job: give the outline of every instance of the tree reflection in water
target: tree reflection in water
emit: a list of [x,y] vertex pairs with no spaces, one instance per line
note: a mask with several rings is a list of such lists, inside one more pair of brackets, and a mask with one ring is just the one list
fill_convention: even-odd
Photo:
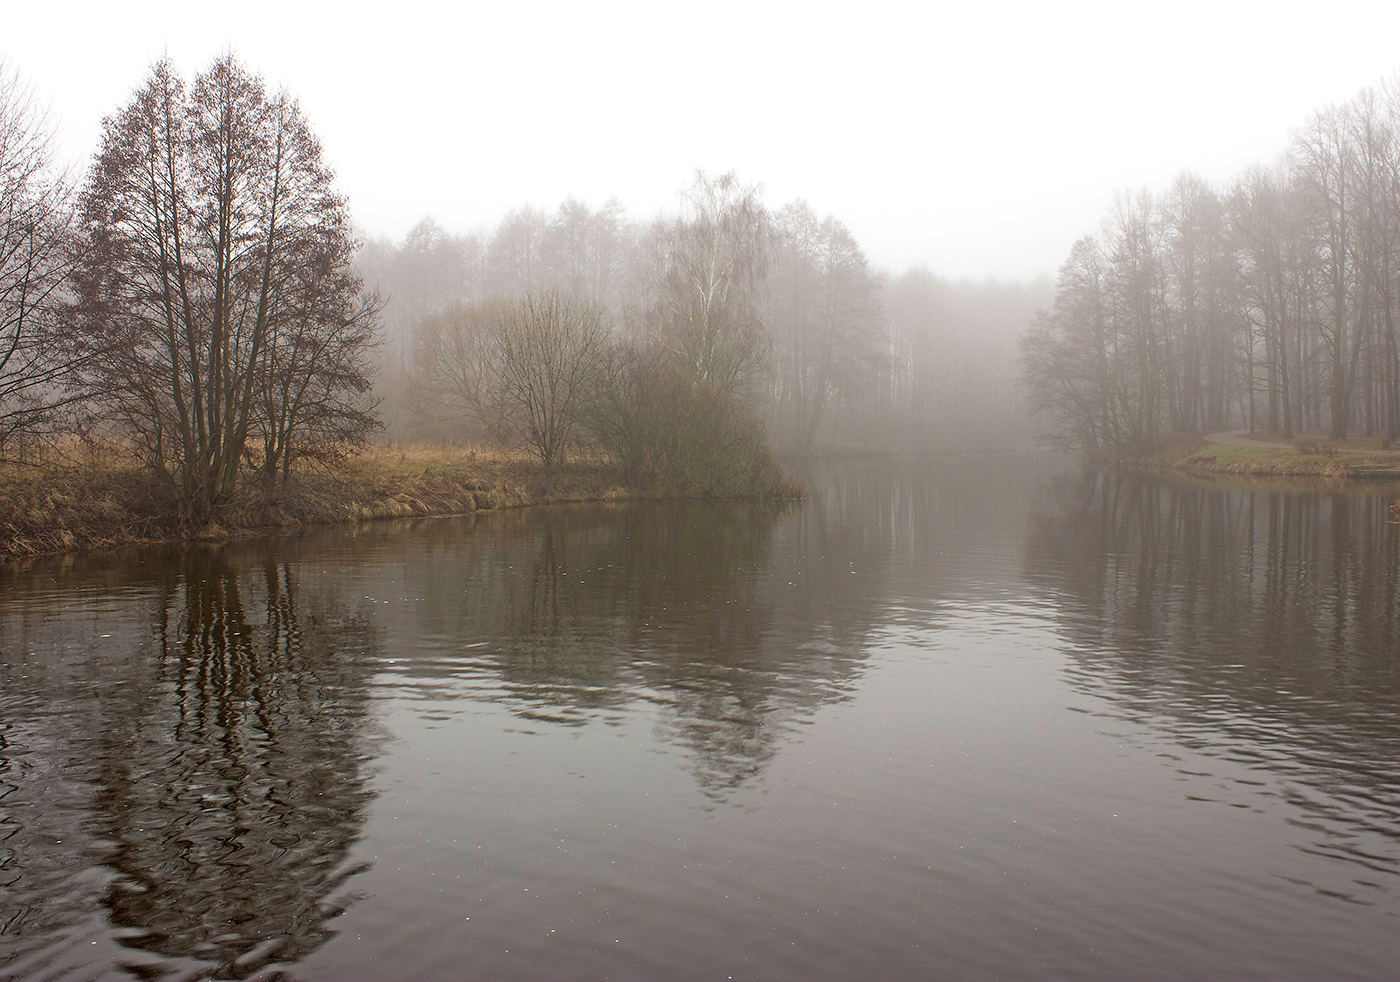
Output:
[[[872,634],[893,622],[925,629],[936,624],[970,592],[975,598],[1010,590],[1016,574],[1014,549],[1005,568],[995,560],[1024,513],[1026,463],[995,457],[958,467],[930,467],[926,460],[874,467],[858,462],[825,469],[802,505],[714,503],[555,507],[479,516],[475,522],[428,522],[395,529],[385,557],[411,557],[403,567],[403,593],[416,599],[418,615],[405,629],[431,642],[403,667],[404,682],[427,698],[496,698],[508,702],[523,716],[573,724],[622,714],[638,698],[659,705],[658,737],[683,749],[703,791],[719,801],[763,771],[785,730],[856,688]],[[346,543],[343,559],[359,561],[374,550]]]
[[[90,682],[61,716],[62,740],[17,747],[10,741],[8,764],[51,766],[92,794],[72,793],[66,824],[87,833],[87,851],[107,864],[102,902],[127,951],[116,959],[139,974],[161,974],[174,958],[226,977],[243,977],[268,962],[298,959],[330,937],[328,922],[347,902],[348,851],[359,835],[371,793],[366,786],[372,747],[366,721],[367,681],[379,640],[365,613],[319,585],[303,585],[290,565],[243,549],[150,554],[134,576],[113,578],[94,604],[140,592],[145,626],[128,602],[82,615],[122,644],[92,643],[68,667]],[[17,867],[23,910],[13,917],[14,935],[30,950],[31,970],[42,968],[46,940],[62,948],[63,921],[71,932],[80,911],[37,924],[75,899],[71,873],[22,860]],[[19,781],[20,812],[44,826],[60,814],[48,788]],[[17,625],[8,619],[4,648],[13,653],[40,635],[55,648],[53,623]],[[49,690],[61,702],[75,699],[71,684]],[[25,730],[44,730],[46,710]]]
[[[813,498],[795,509],[743,504],[584,505],[319,531],[251,546],[133,553],[119,562],[76,564],[73,574],[36,574],[0,603],[0,712],[10,719],[0,776],[19,789],[3,799],[18,831],[7,838],[20,913],[2,929],[14,966],[56,974],[116,963],[150,975],[172,970],[240,977],[301,959],[326,940],[336,909],[352,900],[352,847],[367,821],[375,714],[396,722],[421,711],[433,730],[459,706],[480,721],[500,708],[543,729],[642,721],[659,753],[673,748],[710,806],[743,802],[799,726],[859,688],[870,648],[892,632],[898,644],[933,627],[968,597],[1014,593],[1017,552],[1003,531],[1022,525],[1017,483],[979,467],[947,474],[891,473],[853,464],[815,485]],[[447,753],[471,753],[472,718],[435,736]],[[512,814],[488,801],[472,801],[479,812]],[[509,771],[510,762],[495,758],[480,769]],[[408,897],[404,923],[422,920]],[[982,562],[1006,552],[1012,568]]]
[[526,510],[486,516],[474,523],[430,524],[400,533],[399,545],[414,557],[404,568],[404,591],[420,601],[412,630],[430,641],[403,669],[405,685],[430,699],[481,698],[505,700],[523,717],[577,725],[600,719],[617,719],[639,700],[659,706],[658,736],[685,749],[691,769],[705,792],[718,798],[761,771],[786,725],[824,701],[842,698],[860,663],[875,604],[859,602],[862,591],[878,590],[878,577],[850,581],[851,557],[832,555],[842,568],[830,586],[845,593],[823,599],[790,586],[804,566],[805,540],[795,541],[797,514],[779,505],[717,504],[709,505],[588,506]]
[[[1002,975],[1256,974],[1291,962],[1359,975],[1383,963],[1400,855],[1400,550],[1379,495],[1220,490],[1129,475],[1060,476],[1060,465],[968,458],[896,466],[832,465],[802,507],[586,505],[330,530],[249,547],[154,553],[4,581],[0,607],[0,971],[22,977],[96,977],[126,965],[139,975],[418,974],[653,976],[741,969],[783,977]],[[1104,804],[1117,796],[1139,809],[1140,824],[1108,823]],[[336,922],[359,883],[375,896]],[[379,857],[372,873],[352,876],[359,851]],[[1338,899],[1372,904],[1362,925]],[[1020,816],[1046,817],[1033,837]]]
[[1275,791],[1303,812],[1298,824],[1313,831],[1310,849],[1351,863],[1360,894],[1376,871],[1400,875],[1400,640],[1400,536],[1388,520],[1388,494],[1352,489],[1304,493],[1264,490],[1223,490],[1128,473],[1090,471],[1055,499],[1073,503],[1036,516],[1027,554],[1028,577],[1058,595],[1061,630],[1071,646],[1071,679],[1078,688],[1107,697],[1125,715],[1166,729],[1183,747],[1279,778]]

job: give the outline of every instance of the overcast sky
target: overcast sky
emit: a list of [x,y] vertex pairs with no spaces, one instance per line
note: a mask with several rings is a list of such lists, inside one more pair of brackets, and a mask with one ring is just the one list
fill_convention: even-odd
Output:
[[1116,189],[1161,188],[1184,168],[1222,182],[1254,162],[1272,162],[1310,112],[1400,72],[1400,2],[1192,2],[884,3],[529,2],[383,3],[69,3],[7,3],[0,52],[28,78],[59,124],[62,153],[84,170],[98,142],[102,117],[125,103],[154,60],[167,52],[188,78],[229,47],[250,67],[300,98],[363,230],[397,239],[425,214],[454,232],[493,226],[508,209],[528,204],[551,209],[570,194],[596,206],[616,196],[637,219],[671,207],[697,167],[763,184],[773,206],[798,197],[846,222],[876,265],[896,270],[917,263],[949,277],[1026,277],[1054,273],[1074,239],[1095,229]]

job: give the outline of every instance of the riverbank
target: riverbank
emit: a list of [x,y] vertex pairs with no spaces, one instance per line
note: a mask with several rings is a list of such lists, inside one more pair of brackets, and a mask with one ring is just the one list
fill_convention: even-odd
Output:
[[1156,452],[1139,458],[1115,458],[1112,462],[1120,465],[1162,470],[1176,470],[1196,474],[1226,474],[1257,477],[1320,478],[1342,481],[1364,479],[1394,479],[1400,476],[1400,452],[1383,450],[1378,438],[1359,438],[1337,443],[1311,433],[1288,442],[1265,435],[1219,434],[1209,437],[1198,434],[1171,434],[1163,437]]
[[[283,493],[250,493],[225,511],[219,523],[203,530],[197,538],[217,541],[271,529],[392,518],[441,516],[563,502],[709,497],[631,484],[621,470],[601,457],[580,456],[546,474],[539,462],[522,451],[474,448],[376,446],[335,468],[293,474]],[[189,538],[179,526],[175,497],[154,475],[126,460],[86,458],[46,467],[0,466],[0,564],[45,556]],[[764,480],[763,497],[800,497],[803,491],[796,481],[774,468]]]

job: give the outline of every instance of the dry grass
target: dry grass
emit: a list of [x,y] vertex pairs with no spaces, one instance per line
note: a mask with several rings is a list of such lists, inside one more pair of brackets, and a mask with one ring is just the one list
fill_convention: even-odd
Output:
[[1336,453],[1329,454],[1305,452],[1297,449],[1262,446],[1244,446],[1215,444],[1184,457],[1177,465],[1186,469],[1206,472],[1295,477],[1323,477],[1346,478],[1347,464],[1355,461],[1355,455]]
[[[205,529],[202,538],[223,538],[253,529],[422,516],[437,516],[559,502],[656,498],[649,490],[627,486],[619,470],[599,455],[577,455],[549,472],[523,451],[492,448],[391,445],[374,447],[334,468],[294,474],[285,491],[272,495],[254,492],[227,509],[222,526]],[[177,538],[180,534],[174,498],[159,480],[124,457],[106,451],[100,456],[71,456],[64,464],[39,467],[0,465],[0,562]],[[788,476],[774,470],[765,493],[774,497],[801,497],[803,488]]]
[[335,469],[297,475],[282,496],[254,498],[230,511],[230,520],[241,528],[249,528],[449,514],[565,501],[618,499],[631,496],[621,483],[619,474],[602,460],[577,458],[546,473],[535,460],[519,450],[409,446],[373,447]]
[[1303,438],[1296,447],[1285,447],[1196,443],[1183,443],[1154,455],[1143,462],[1151,466],[1179,469],[1200,473],[1222,473],[1257,476],[1347,478],[1352,467],[1392,467],[1400,469],[1400,453],[1358,452],[1376,449],[1359,441],[1348,441],[1344,444],[1319,443]]
[[59,553],[70,550],[103,548],[166,538],[174,533],[175,501],[156,478],[131,467],[42,469],[12,465],[0,465],[0,561]]

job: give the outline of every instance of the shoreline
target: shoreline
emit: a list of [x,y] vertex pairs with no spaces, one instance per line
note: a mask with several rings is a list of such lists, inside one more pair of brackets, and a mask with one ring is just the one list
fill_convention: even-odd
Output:
[[1139,457],[1127,457],[1110,454],[1091,458],[1111,465],[1163,471],[1174,471],[1201,476],[1220,476],[1323,480],[1334,482],[1400,482],[1400,452],[1353,446],[1334,446],[1327,440],[1300,439],[1293,445],[1243,438],[1209,440],[1205,435],[1171,436],[1156,452]]
[[351,524],[382,519],[446,517],[540,505],[591,502],[635,502],[665,500],[732,500],[801,497],[802,487],[784,471],[774,481],[771,494],[722,496],[668,492],[629,483],[618,468],[597,458],[579,457],[546,474],[539,463],[518,450],[382,447],[350,459],[337,468],[293,474],[285,490],[274,495],[255,493],[227,507],[220,522],[192,535],[180,527],[173,495],[154,474],[129,465],[89,461],[64,467],[6,466],[0,473],[0,570],[38,559],[165,543],[230,541],[307,527]]
[[[50,467],[7,465],[0,467],[0,570],[35,560],[139,546],[188,542],[221,542],[314,527],[344,525],[386,519],[433,518],[554,504],[680,500],[779,500],[800,498],[806,493],[790,474],[781,470],[768,493],[720,495],[659,490],[629,483],[619,468],[597,457],[579,456],[546,475],[539,462],[518,450],[390,446],[374,448],[333,468],[295,473],[283,493],[254,493],[227,508],[220,523],[193,534],[180,528],[173,496],[155,475],[123,461],[88,460]],[[1248,482],[1310,482],[1359,489],[1369,482],[1400,492],[1400,451],[1336,448],[1304,439],[1306,449],[1247,439],[1216,443],[1199,434],[1167,436],[1158,452],[1137,457],[1108,454],[1085,455],[1086,462],[1215,481],[1229,477]],[[835,454],[839,459],[865,455]]]

